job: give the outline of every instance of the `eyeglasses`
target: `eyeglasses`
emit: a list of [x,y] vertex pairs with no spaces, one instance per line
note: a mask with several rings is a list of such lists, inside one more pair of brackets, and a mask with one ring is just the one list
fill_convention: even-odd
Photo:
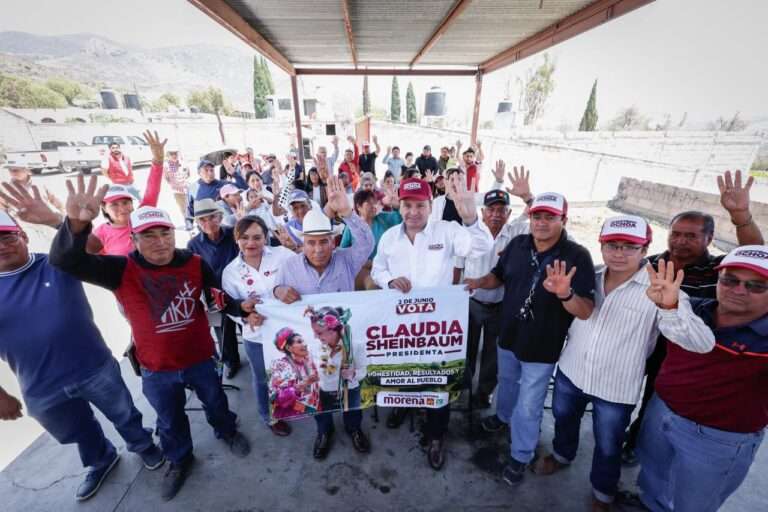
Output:
[[629,245],[619,244],[609,242],[602,245],[607,251],[615,253],[620,253],[633,254],[641,250],[643,246],[635,245]]
[[13,233],[8,233],[0,236],[0,245],[8,245],[6,246],[15,245],[20,239],[20,233],[16,232],[11,232]]
[[728,275],[722,275],[718,278],[718,282],[726,288],[736,288],[741,284],[743,284],[745,289],[750,293],[755,294],[762,294],[768,291],[768,284],[758,281],[752,281],[750,280],[744,281]]

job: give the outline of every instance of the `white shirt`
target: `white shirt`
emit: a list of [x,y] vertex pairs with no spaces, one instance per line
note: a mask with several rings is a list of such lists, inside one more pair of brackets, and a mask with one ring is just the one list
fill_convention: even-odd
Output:
[[371,277],[381,288],[388,289],[390,280],[400,277],[406,277],[411,283],[413,288],[424,288],[451,284],[453,280],[454,257],[477,258],[492,250],[493,242],[488,232],[481,229],[479,221],[468,227],[452,221],[434,220],[430,218],[424,230],[416,235],[413,244],[407,236],[404,222],[391,228],[384,233],[379,241],[377,253],[373,261]]
[[[496,266],[500,254],[512,239],[519,235],[529,233],[529,225],[527,216],[521,215],[510,223],[504,225],[494,240],[492,250],[478,257],[470,258],[456,257],[455,262],[455,268],[464,268],[464,278],[479,278],[485,276]],[[499,303],[503,300],[504,289],[503,285],[493,289],[477,289],[471,295],[475,300],[485,303]],[[485,223],[481,222],[481,229],[487,232],[489,237],[493,236]]]
[[[432,211],[430,217],[431,220],[442,220],[446,204],[447,195],[442,195],[437,197],[433,200]],[[486,192],[479,192],[475,193],[475,202],[477,207],[483,206]],[[503,182],[494,181],[494,183],[488,191],[502,189]]]
[[[338,392],[342,362],[342,350],[337,351],[332,357],[330,349],[326,344],[322,344],[318,354],[313,354],[315,365],[318,370],[320,390],[328,392]],[[352,367],[354,370],[354,376],[351,380],[347,381],[349,389],[353,389],[359,387],[361,380],[367,375],[367,361],[366,357],[353,357]]]
[[[295,254],[282,246],[274,247],[265,246],[260,267],[257,269],[246,263],[241,254],[226,266],[222,275],[222,287],[227,294],[237,300],[256,299],[262,297],[271,298],[272,289],[274,288],[276,275],[285,260]],[[262,343],[262,336],[259,328],[252,328],[240,318],[232,318],[243,325],[243,338],[249,342]]]
[[591,316],[586,320],[575,319],[570,327],[566,344],[558,363],[559,369],[581,390],[585,393],[613,403],[634,404],[639,400],[645,369],[646,358],[652,353],[660,332],[687,350],[698,352],[708,352],[714,345],[714,334],[692,310],[687,294],[681,292],[677,310],[660,310],[646,295],[650,280],[645,268],[640,269],[628,280],[606,295],[604,285],[606,266],[596,268],[595,307]]

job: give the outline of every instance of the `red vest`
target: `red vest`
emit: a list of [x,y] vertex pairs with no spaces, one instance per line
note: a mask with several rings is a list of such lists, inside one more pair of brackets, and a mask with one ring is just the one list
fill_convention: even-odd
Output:
[[214,345],[206,313],[201,300],[203,289],[201,258],[194,254],[184,265],[177,267],[143,268],[130,256],[120,285],[115,294],[122,307],[131,327],[138,359],[142,366],[152,371],[170,371],[184,369],[211,358],[214,353]]
[[474,180],[474,188],[473,192],[477,192],[479,188],[479,182],[478,169],[476,164],[472,164],[466,168],[467,188],[471,189]]
[[132,164],[128,156],[122,154],[127,171],[127,175],[123,170],[119,160],[113,157],[110,153],[108,159],[109,165],[107,173],[110,180],[113,184],[129,185],[133,184]]

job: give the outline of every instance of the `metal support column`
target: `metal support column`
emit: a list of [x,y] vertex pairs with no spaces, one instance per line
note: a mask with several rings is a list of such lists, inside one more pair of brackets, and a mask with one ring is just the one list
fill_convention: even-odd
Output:
[[479,70],[475,76],[476,87],[475,92],[475,98],[471,131],[470,145],[476,145],[477,137],[479,118],[482,89],[482,79],[483,73]]
[[297,82],[297,75],[290,75],[291,82],[292,98],[297,140],[297,147],[299,163],[305,168],[304,159],[303,142],[301,120],[301,107],[299,101]]

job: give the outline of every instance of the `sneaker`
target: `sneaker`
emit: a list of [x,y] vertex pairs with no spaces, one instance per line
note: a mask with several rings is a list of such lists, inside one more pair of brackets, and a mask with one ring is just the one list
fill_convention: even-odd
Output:
[[87,474],[83,482],[81,483],[76,492],[76,499],[79,501],[84,501],[89,499],[95,495],[98,491],[106,478],[119,461],[120,456],[116,452],[113,459],[108,465],[101,469],[90,470]]
[[313,457],[317,460],[321,460],[325,459],[329,452],[331,448],[333,436],[333,431],[323,434],[318,434],[314,443],[313,450]]
[[401,408],[393,408],[389,413],[386,422],[386,427],[394,429],[400,427],[405,420],[409,411],[407,408]]
[[159,469],[165,462],[165,458],[163,453],[158,446],[153,444],[153,445],[139,454],[143,462],[144,466],[147,470],[152,471]]
[[371,445],[369,440],[363,431],[359,429],[357,429],[350,434],[352,439],[353,446],[355,450],[361,453],[366,453],[370,452]]
[[161,496],[164,501],[169,501],[177,494],[183,485],[194,462],[194,458],[191,454],[179,464],[170,463],[163,480],[162,485]]
[[639,463],[635,452],[632,448],[625,444],[622,450],[621,457],[622,465],[626,467],[636,467]]
[[271,432],[276,435],[282,437],[288,436],[292,431],[291,425],[284,421],[280,420],[275,423],[270,425]]
[[538,459],[536,462],[531,468],[535,474],[544,476],[553,474],[561,469],[568,467],[568,464],[564,464],[555,458],[553,454],[550,454],[545,457]]
[[251,451],[249,442],[241,433],[236,431],[233,436],[227,439],[223,440],[229,445],[231,453],[238,457],[243,458],[247,456]]
[[522,482],[525,473],[526,465],[513,459],[502,469],[502,477],[504,481],[510,485],[516,485]]
[[485,417],[481,422],[481,426],[483,430],[490,433],[494,433],[499,432],[507,428],[509,426],[499,419],[496,414],[489,416]]
[[435,470],[440,470],[443,466],[445,461],[444,450],[444,444],[443,439],[432,439],[429,443],[427,454],[429,465]]

